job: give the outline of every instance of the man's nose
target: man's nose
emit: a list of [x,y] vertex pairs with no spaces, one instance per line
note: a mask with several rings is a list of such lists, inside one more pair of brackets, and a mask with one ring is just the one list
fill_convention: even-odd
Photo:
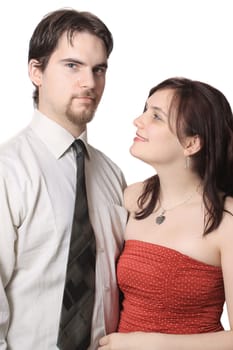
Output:
[[85,69],[81,72],[80,72],[78,80],[81,87],[86,88],[93,89],[95,86],[95,79],[93,71],[89,69]]

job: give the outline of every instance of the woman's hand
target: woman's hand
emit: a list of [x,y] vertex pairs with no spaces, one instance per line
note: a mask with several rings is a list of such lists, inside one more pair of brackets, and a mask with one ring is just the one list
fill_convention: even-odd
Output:
[[143,333],[141,332],[133,332],[131,333],[114,333],[107,335],[103,337],[99,340],[99,346],[98,350],[133,350],[146,349],[142,346],[143,344]]

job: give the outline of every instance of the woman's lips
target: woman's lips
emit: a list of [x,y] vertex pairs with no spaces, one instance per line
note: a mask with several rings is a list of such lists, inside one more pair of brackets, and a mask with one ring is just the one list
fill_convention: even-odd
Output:
[[148,140],[149,139],[145,138],[137,133],[136,132],[136,137],[134,139],[135,142],[147,142]]

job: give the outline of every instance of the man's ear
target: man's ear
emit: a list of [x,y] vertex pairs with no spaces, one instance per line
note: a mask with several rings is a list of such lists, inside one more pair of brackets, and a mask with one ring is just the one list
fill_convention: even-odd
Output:
[[193,135],[195,136],[190,136],[186,137],[186,139],[184,145],[184,156],[190,156],[195,154],[200,151],[200,150],[202,147],[202,143],[200,138],[199,135]]
[[34,85],[38,87],[41,85],[42,79],[42,73],[39,62],[37,60],[33,59],[32,58],[29,62],[28,67],[28,73],[31,80]]

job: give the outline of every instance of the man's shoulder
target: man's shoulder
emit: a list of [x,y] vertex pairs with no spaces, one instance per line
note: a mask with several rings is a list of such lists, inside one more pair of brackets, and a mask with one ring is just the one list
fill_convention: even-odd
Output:
[[30,149],[29,134],[30,131],[29,128],[25,128],[11,138],[0,145],[0,164],[1,172],[5,170],[11,168],[15,167],[14,168],[18,167],[20,162],[26,157],[26,149]]
[[10,154],[10,153],[15,151],[16,150],[25,142],[27,133],[28,131],[28,127],[24,129],[23,129],[6,141],[0,144],[0,157],[5,154]]
[[90,163],[90,165],[93,171],[95,171],[96,175],[101,177],[104,178],[105,183],[114,183],[116,187],[118,183],[119,187],[122,191],[126,186],[126,181],[123,172],[119,166],[108,156],[105,153],[94,147],[89,145]]
[[113,170],[115,169],[117,171],[122,172],[119,166],[105,153],[98,149],[90,145],[89,144],[89,149],[91,157],[92,157],[93,161],[97,162],[102,166],[106,165],[106,167],[108,167]]

